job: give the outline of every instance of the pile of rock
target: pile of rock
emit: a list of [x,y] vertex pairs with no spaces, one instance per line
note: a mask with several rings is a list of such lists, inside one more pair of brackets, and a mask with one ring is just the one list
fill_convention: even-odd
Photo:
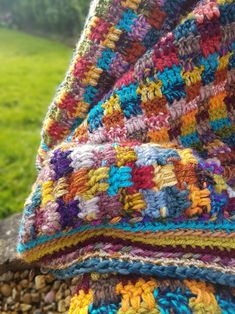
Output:
[[58,280],[51,275],[39,270],[38,268],[29,268],[32,267],[17,259],[16,247],[18,232],[18,227],[21,216],[19,213],[4,220],[0,220],[0,314],[19,314],[23,313],[34,314],[46,314],[67,313],[70,302],[70,296],[74,294],[78,281],[77,277],[71,280],[61,281]]
[[58,280],[49,274],[43,274],[38,271],[40,270],[32,269],[31,270],[17,271],[15,272],[9,271],[0,276],[0,314],[16,314],[23,313],[38,314],[67,313],[70,302],[71,294],[74,294],[78,281],[77,277],[71,280],[61,281]]

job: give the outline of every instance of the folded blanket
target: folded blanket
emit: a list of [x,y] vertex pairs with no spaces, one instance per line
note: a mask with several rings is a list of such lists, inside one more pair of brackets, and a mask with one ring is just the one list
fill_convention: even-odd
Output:
[[42,139],[37,158],[38,178],[26,203],[20,229],[18,249],[19,254],[26,262],[36,262],[60,278],[66,278],[83,275],[69,313],[234,313],[235,261],[235,149],[235,0],[100,0],[93,3],[66,77],[50,107],[43,126]]

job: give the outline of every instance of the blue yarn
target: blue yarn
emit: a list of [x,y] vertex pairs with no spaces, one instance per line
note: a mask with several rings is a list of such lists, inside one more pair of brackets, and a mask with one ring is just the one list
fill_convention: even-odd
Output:
[[197,24],[196,26],[196,21],[193,19],[188,19],[190,20],[186,20],[183,24],[179,25],[173,33],[176,41],[183,37],[187,37],[190,34],[197,35],[198,33]]
[[121,109],[123,110],[124,114],[125,117],[129,119],[131,116],[135,116],[140,115],[142,114],[142,110],[140,106],[140,102],[135,104],[135,106],[132,105],[134,104],[130,102],[128,103],[121,103]]
[[112,303],[107,305],[102,305],[98,307],[93,307],[93,305],[92,303],[89,309],[89,314],[115,314],[117,313],[119,308],[120,308],[120,304],[119,303],[117,304]]
[[224,137],[223,140],[228,146],[229,144],[229,147],[231,147],[235,145],[235,132],[232,133],[234,134],[230,134],[232,135],[228,137]]
[[214,270],[190,266],[192,267],[188,267],[164,266],[155,265],[148,263],[123,261],[110,259],[106,260],[102,260],[97,258],[92,258],[90,259],[75,265],[70,266],[66,269],[52,271],[53,274],[60,279],[64,279],[72,277],[81,274],[94,272],[103,273],[107,273],[118,272],[119,274],[126,275],[132,274],[145,275],[149,276],[150,275],[157,276],[163,278],[174,278],[182,280],[186,278],[190,279],[208,281],[215,284],[227,285],[228,286],[235,287],[235,275],[231,274],[222,273],[218,271]]
[[230,119],[228,118],[222,118],[220,119],[215,120],[211,121],[210,120],[210,124],[213,130],[213,131],[217,131],[223,128],[223,127],[230,126],[231,124]]
[[176,150],[172,149],[167,149],[154,146],[149,146],[147,147],[136,147],[134,148],[136,155],[137,153],[137,158],[136,165],[139,166],[149,166],[155,164],[162,165],[166,165],[167,163],[169,158],[174,158],[180,161],[180,157]]
[[112,59],[115,57],[115,53],[109,48],[107,48],[102,52],[102,56],[98,59],[97,63],[97,67],[105,70],[109,70],[110,64],[112,63]]
[[220,21],[222,25],[228,24],[234,21],[235,19],[235,4],[233,3],[231,4],[227,4],[220,6],[219,5],[220,13]]
[[[25,206],[24,212],[20,226],[19,231],[20,229],[20,233],[23,232],[24,228],[23,223],[24,225],[24,220],[27,219],[28,216],[34,215],[36,209],[41,203],[41,185],[37,185],[37,186],[31,198],[31,202]],[[35,238],[35,230],[34,225],[30,225],[30,238],[31,240]]]
[[161,217],[160,212],[160,208],[156,206],[158,199],[157,200],[158,193],[155,192],[151,190],[141,190],[141,193],[143,193],[144,199],[148,205],[146,209],[142,211],[143,216],[146,216],[154,218],[159,218]]
[[152,47],[157,41],[159,39],[160,35],[159,31],[153,27],[146,33],[145,37],[142,43],[146,48]]
[[184,81],[181,74],[182,70],[182,66],[181,65],[177,66],[178,65],[173,65],[170,69],[166,67],[162,72],[157,72],[157,77],[162,81],[163,85],[165,88],[170,90],[174,88],[175,86],[179,86],[184,85]]
[[186,97],[186,93],[184,89],[184,81],[181,74],[182,70],[182,66],[173,65],[170,69],[166,67],[162,72],[157,72],[157,77],[161,80],[163,84],[161,88],[162,93],[165,95],[170,104],[172,104],[174,100],[179,100],[182,98]]
[[160,218],[160,210],[165,207],[166,213],[166,217],[177,217],[187,208],[191,205],[191,201],[186,201],[187,196],[189,195],[189,191],[186,190],[184,191],[179,190],[176,186],[166,187],[162,189],[158,193],[151,190],[142,190],[144,197],[148,206],[143,212],[143,214],[153,218]]
[[169,1],[165,1],[164,4],[163,8],[166,13],[167,11],[168,19],[169,20],[170,20],[176,16],[176,12],[181,10],[182,4],[183,4],[188,1],[186,0],[167,0]]
[[116,90],[116,93],[119,97],[121,102],[125,102],[137,100],[141,97],[137,94],[136,90],[137,92],[138,85],[136,84],[131,83],[131,84],[127,86],[123,86],[122,89],[118,90]]
[[[123,86],[121,90],[117,90],[116,93],[118,96],[120,100],[120,106],[126,118],[130,118],[132,116],[136,116],[142,114],[141,103],[141,96],[136,93],[138,85],[136,84],[131,84],[128,86]],[[135,106],[133,106],[133,103],[135,103]]]
[[41,142],[41,146],[44,151],[49,151],[49,149],[47,145],[43,142]]
[[121,19],[120,20],[116,26],[117,29],[123,30],[129,32],[131,31],[131,27],[133,24],[135,19],[138,17],[134,11],[130,9],[127,9],[122,15]]
[[208,188],[210,192],[211,204],[211,211],[212,215],[216,215],[216,216],[220,215],[222,218],[223,210],[224,206],[228,203],[228,195],[225,193],[218,194],[211,185],[208,185]]
[[98,91],[98,89],[93,86],[89,85],[86,89],[86,90],[83,97],[84,97],[84,101],[90,104],[93,104],[94,98],[96,98]]
[[125,166],[121,167],[111,166],[110,169],[109,173],[109,177],[107,180],[108,184],[109,182],[109,187],[107,191],[108,195],[112,196],[117,194],[119,190],[119,188],[123,188],[132,186],[133,184],[133,182],[131,180],[132,176],[131,174],[132,168]]
[[[228,66],[229,70],[233,69],[235,66],[235,54],[233,53],[234,54],[230,57]],[[232,46],[232,50],[235,51],[235,41],[234,41],[231,46]]]
[[182,292],[180,288],[178,288],[174,291],[166,291],[160,292],[158,297],[157,299],[157,303],[161,313],[164,314],[172,314],[170,313],[179,314],[192,314],[191,310],[188,305],[189,299],[193,296],[192,293],[187,290],[183,292]]
[[226,299],[222,298],[221,296],[217,296],[216,299],[218,304],[222,311],[222,314],[234,314],[235,312],[235,301],[233,297],[231,297],[231,296]]
[[104,110],[102,106],[102,102],[99,102],[96,106],[91,109],[88,115],[88,117],[89,131],[91,132],[96,129],[102,126],[102,122],[103,114]]
[[201,75],[202,81],[206,85],[214,81],[214,77],[219,64],[218,57],[219,59],[219,55],[218,53],[209,54],[207,58],[201,57],[200,64],[204,66],[204,70]]
[[188,135],[182,136],[180,136],[181,141],[183,145],[183,146],[187,147],[191,147],[192,145],[196,145],[195,144],[200,142],[197,131]]
[[41,203],[41,185],[37,185],[37,186],[31,198],[31,200],[30,204],[26,205],[24,212],[24,215],[27,216],[31,215],[35,210]]

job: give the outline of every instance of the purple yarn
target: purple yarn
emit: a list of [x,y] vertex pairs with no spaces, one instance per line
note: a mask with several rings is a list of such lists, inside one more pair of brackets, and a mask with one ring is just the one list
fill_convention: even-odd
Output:
[[63,229],[67,227],[78,227],[82,224],[81,223],[78,217],[79,210],[78,207],[79,201],[75,200],[69,202],[66,205],[62,198],[61,198],[57,200],[57,202],[59,206],[58,211],[60,214],[60,223]]
[[71,151],[62,151],[59,149],[55,151],[53,156],[51,159],[51,164],[53,164],[56,175],[55,179],[57,180],[60,178],[73,171],[73,169],[70,165],[72,161],[72,159],[68,157],[70,155]]

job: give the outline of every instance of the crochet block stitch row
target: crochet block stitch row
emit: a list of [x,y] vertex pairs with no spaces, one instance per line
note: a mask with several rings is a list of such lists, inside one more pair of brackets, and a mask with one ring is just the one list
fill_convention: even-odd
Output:
[[106,277],[101,277],[96,274],[92,274],[91,277],[84,277],[78,287],[78,291],[72,299],[71,307],[68,314],[124,314],[159,314],[164,313],[168,314],[172,313],[177,314],[197,314],[201,313],[216,314],[224,313],[225,314],[231,314],[235,312],[234,301],[234,291],[222,286],[216,286],[193,280],[178,281],[176,280],[160,280],[155,278],[147,277],[140,278],[133,276],[129,279],[119,276]]
[[109,90],[118,78],[125,74],[140,57],[167,31],[171,30],[196,1],[176,0],[157,1],[141,0],[100,0],[98,4],[91,7],[90,13],[83,34],[77,46],[75,53],[65,80],[59,89],[57,95],[52,103],[43,127],[42,136],[43,139],[38,158],[40,163],[45,156],[46,152],[64,139],[82,122],[90,108],[94,106]]
[[[154,272],[162,268],[163,275],[173,264],[188,269],[192,273],[191,267],[197,265],[199,279],[207,268],[212,282],[215,271],[218,273],[218,282],[224,281],[222,274],[225,270],[230,274],[229,283],[235,285],[234,258],[229,251],[235,248],[234,239],[234,221],[230,218],[234,208],[234,195],[225,181],[223,167],[214,160],[202,161],[189,149],[164,148],[156,144],[136,144],[132,143],[96,145],[84,145],[70,144],[62,145],[54,151],[38,177],[32,197],[25,209],[25,216],[22,223],[21,242],[18,248],[25,260],[29,262],[39,261],[41,265],[52,270],[59,277],[66,277],[87,271],[93,267],[100,270],[108,264],[102,261],[108,260],[110,271],[116,267],[120,268],[121,274],[123,266],[129,274],[131,268],[136,268],[139,263],[143,263],[143,269],[148,264],[149,271]],[[225,230],[213,231],[223,219],[227,222]],[[186,277],[187,270],[184,275],[177,275],[178,269],[175,269],[176,276]],[[191,226],[196,221],[196,232]],[[119,264],[118,260],[125,261],[125,265]],[[187,247],[191,247],[189,257]],[[161,230],[165,224],[166,228]]]
[[[157,43],[147,54],[140,58],[133,68],[118,80],[110,93],[93,108],[89,112],[86,120],[74,131],[73,140],[82,143],[89,142],[96,143],[131,140],[135,139],[144,142],[166,143],[171,142],[187,147],[191,147],[198,151],[203,157],[215,157],[231,161],[234,156],[226,156],[225,152],[231,153],[230,147],[234,147],[234,102],[233,98],[234,74],[234,13],[235,7],[234,3],[218,6],[213,2],[215,8],[209,22],[206,14],[202,15],[201,20],[196,16],[198,11],[204,13],[209,7],[207,3],[199,7],[172,32],[168,34]],[[224,28],[233,31],[226,38],[226,42],[223,41]],[[192,40],[197,42],[193,52],[186,48],[192,46]]]

